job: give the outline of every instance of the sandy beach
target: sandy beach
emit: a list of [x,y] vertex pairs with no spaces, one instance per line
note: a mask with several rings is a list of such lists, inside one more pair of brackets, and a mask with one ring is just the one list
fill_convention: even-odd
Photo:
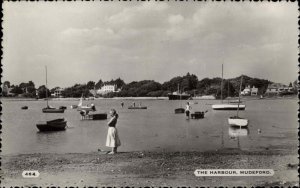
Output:
[[[85,154],[81,153],[55,154],[27,154],[4,156],[2,158],[2,186],[13,186],[77,186],[81,187],[86,186],[151,186],[155,187],[162,186],[216,186],[220,185],[227,186],[295,186],[299,185],[297,169],[298,162],[296,149],[280,150],[265,148],[264,151],[247,152],[236,149],[229,149],[217,151],[202,152],[122,152],[115,155],[108,155],[101,152],[94,152]],[[275,173],[274,176],[268,177],[196,177],[193,172],[197,169],[274,169]],[[39,178],[22,178],[21,174],[23,170],[38,170],[40,174]]]

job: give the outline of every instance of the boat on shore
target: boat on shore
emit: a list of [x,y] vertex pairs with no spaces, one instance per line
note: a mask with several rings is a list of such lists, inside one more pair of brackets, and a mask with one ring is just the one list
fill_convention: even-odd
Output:
[[169,100],[187,100],[192,99],[190,94],[184,93],[172,92],[174,93],[169,93],[168,96]]
[[175,114],[184,113],[185,111],[185,109],[183,108],[178,108],[174,110],[175,112]]
[[43,132],[48,131],[61,131],[66,129],[67,123],[64,118],[58,118],[60,119],[56,119],[48,121],[40,122],[37,124],[36,125],[39,130],[39,131]]

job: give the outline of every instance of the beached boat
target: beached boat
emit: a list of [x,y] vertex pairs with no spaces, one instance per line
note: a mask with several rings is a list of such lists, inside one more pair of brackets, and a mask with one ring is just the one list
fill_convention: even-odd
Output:
[[222,73],[221,88],[221,104],[213,104],[212,107],[213,110],[237,110],[239,108],[241,110],[245,110],[246,106],[244,103],[243,105],[239,103],[237,104],[223,104],[223,63],[222,65]]
[[41,131],[60,131],[65,130],[65,129],[67,125],[67,120],[66,122],[64,118],[58,118],[60,119],[56,119],[48,121],[40,122],[37,124],[36,125],[40,132]]
[[21,109],[26,110],[28,109],[28,106],[22,106]]
[[[236,104],[238,105],[237,112],[236,116],[229,117],[228,120],[228,124],[232,126],[246,127],[248,124],[248,120],[244,118],[242,118],[238,116],[240,108],[238,107],[240,107],[240,103]],[[242,81],[243,77],[241,77],[240,89],[239,93],[239,97],[238,101],[240,102],[240,96],[242,84]]]
[[46,69],[46,99],[45,99],[47,102],[47,106],[44,108],[42,110],[43,113],[64,113],[64,110],[66,109],[59,109],[49,106],[48,101],[47,81],[47,67],[45,67]]

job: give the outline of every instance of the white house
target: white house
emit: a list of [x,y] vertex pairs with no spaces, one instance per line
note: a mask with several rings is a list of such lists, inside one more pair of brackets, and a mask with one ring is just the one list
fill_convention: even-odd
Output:
[[99,89],[98,89],[96,93],[99,94],[104,94],[112,92],[117,92],[120,90],[117,90],[117,86],[115,84],[113,85],[105,85]]
[[241,95],[257,95],[258,91],[258,90],[259,89],[254,86],[251,88],[249,84],[242,92],[241,90]]
[[57,87],[59,88],[57,88],[53,91],[55,92],[50,95],[57,98],[59,98],[64,97],[62,95],[62,91],[65,89],[61,88]]

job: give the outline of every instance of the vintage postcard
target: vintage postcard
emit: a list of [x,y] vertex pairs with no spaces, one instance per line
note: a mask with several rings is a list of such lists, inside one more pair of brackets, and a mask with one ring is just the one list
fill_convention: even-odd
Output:
[[34,2],[3,2],[2,72],[1,159],[1,187],[53,187],[203,187],[270,186],[298,187],[298,144],[298,52],[298,6],[296,2],[260,2],[172,1],[139,0],[125,1],[114,0],[110,1]]

